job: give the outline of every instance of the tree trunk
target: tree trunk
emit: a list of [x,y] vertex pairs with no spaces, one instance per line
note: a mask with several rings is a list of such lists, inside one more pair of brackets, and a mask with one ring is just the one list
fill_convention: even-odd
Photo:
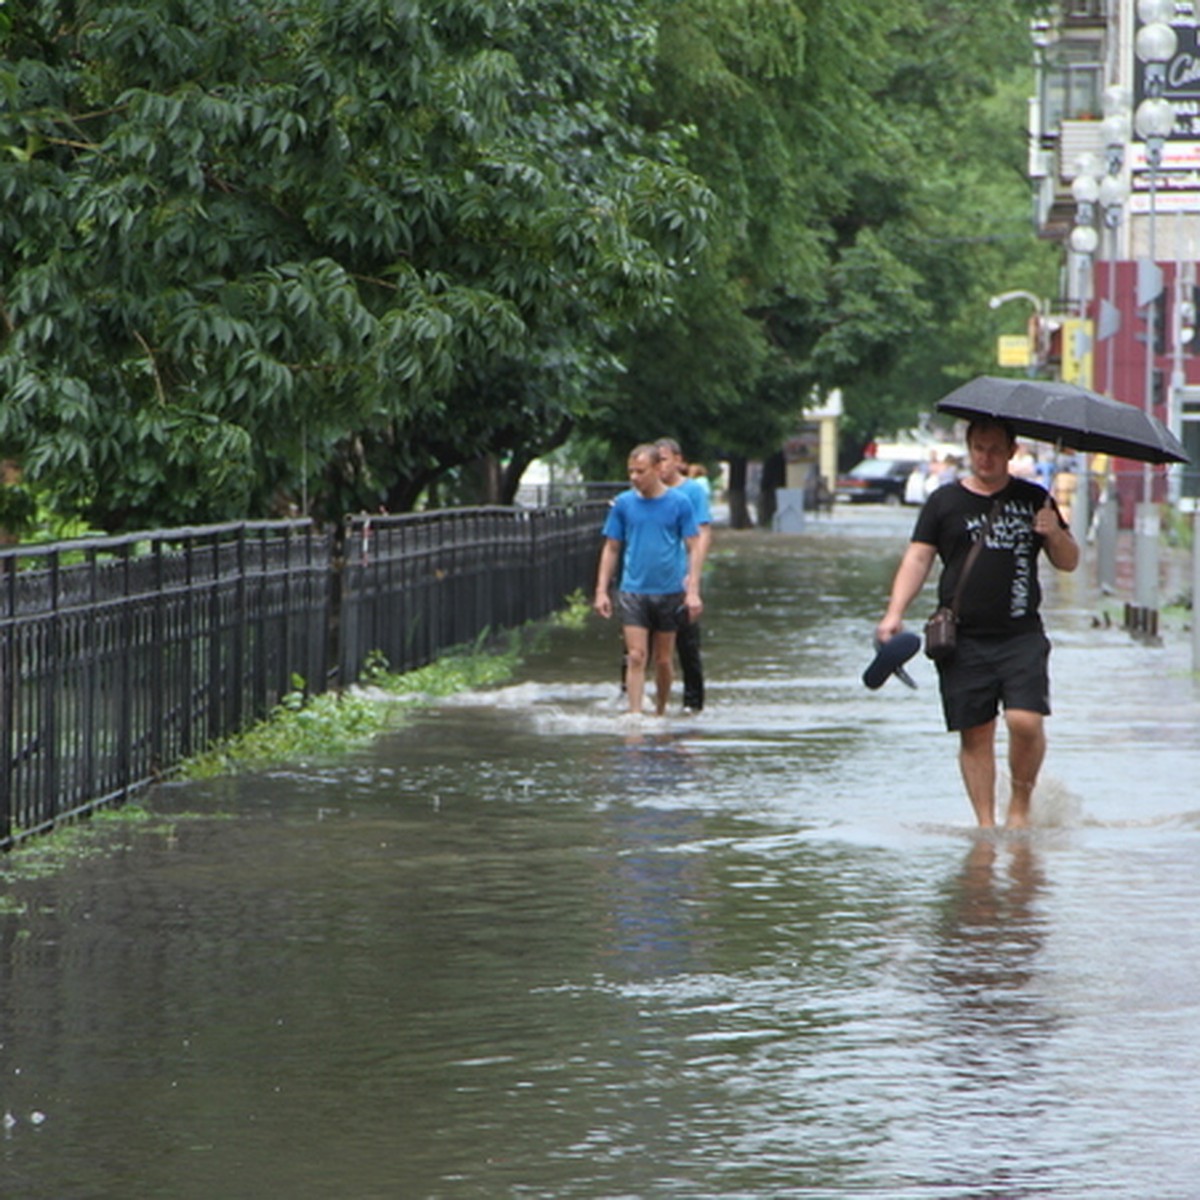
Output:
[[761,480],[761,487],[758,508],[758,523],[760,527],[771,528],[777,507],[777,491],[786,482],[786,461],[782,451],[778,451],[764,461]]
[[502,469],[500,481],[500,496],[499,503],[506,506],[515,505],[517,492],[519,488],[521,477],[532,459],[526,455],[512,460]]
[[747,529],[751,524],[747,494],[747,460],[743,455],[729,458],[729,483],[727,492],[730,526],[735,529]]
[[489,453],[481,456],[476,463],[481,501],[485,505],[499,505],[505,503],[503,496],[503,468],[497,456]]

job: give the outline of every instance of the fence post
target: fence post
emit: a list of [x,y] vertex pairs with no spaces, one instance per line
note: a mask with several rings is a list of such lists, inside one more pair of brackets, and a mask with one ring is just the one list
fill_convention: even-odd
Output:
[[339,534],[335,539],[330,565],[330,627],[328,640],[330,660],[335,665],[337,685],[343,688],[350,680],[349,660],[356,634],[361,602],[346,603],[347,580],[353,519],[347,515],[342,521]]
[[[119,744],[117,777],[122,795],[127,795],[132,782],[133,675],[131,660],[127,653],[117,656],[121,681],[119,689]],[[132,646],[131,547],[127,542],[121,549],[121,612],[119,645],[126,648]]]
[[159,718],[150,720],[151,761],[158,770],[163,760],[163,729],[162,716],[168,711],[164,698],[166,689],[167,655],[164,636],[165,616],[164,610],[165,598],[164,566],[161,540],[156,539],[153,544],[154,574],[154,592],[151,615],[151,656],[155,665],[151,673],[151,712]]
[[3,639],[0,643],[0,737],[0,754],[4,755],[0,767],[0,848],[11,844],[13,832],[13,815],[15,755],[15,733],[14,729],[16,674],[16,591],[17,559],[5,556],[3,563],[5,582]]
[[209,646],[208,679],[209,707],[205,742],[215,741],[227,727],[225,711],[225,681],[222,665],[223,656],[220,589],[221,585],[219,533],[213,532],[208,537],[208,547],[211,569],[209,583],[208,624]]
[[234,687],[231,726],[234,730],[242,728],[245,718],[245,685],[246,573],[246,550],[245,529],[244,525],[237,532],[235,540],[236,563],[238,568],[235,581],[235,612],[232,624],[232,656]]

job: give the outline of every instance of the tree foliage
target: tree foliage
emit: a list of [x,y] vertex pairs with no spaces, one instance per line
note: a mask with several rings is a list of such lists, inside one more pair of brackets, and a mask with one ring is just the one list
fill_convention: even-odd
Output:
[[39,2],[11,14],[0,71],[0,252],[2,320],[0,445],[67,505],[109,528],[242,515],[318,488],[332,513],[344,506],[408,505],[426,482],[478,454],[529,451],[577,410],[591,378],[611,368],[610,332],[666,305],[678,270],[701,244],[710,196],[700,180],[675,165],[670,135],[641,131],[624,113],[643,80],[649,34],[632,0],[492,4],[476,0],[184,0],[146,5]]
[[1024,200],[1019,92],[1008,83],[1025,59],[1029,0],[302,0],[31,0],[0,10],[0,454],[20,460],[29,484],[106,529],[261,515],[299,504],[326,516],[361,507],[404,510],[484,459],[519,467],[568,438],[600,468],[619,470],[630,442],[670,431],[699,456],[770,454],[814,390],[843,389],[851,440],[902,426],[959,376],[987,367],[986,294],[1011,286],[1042,286]]
[[[769,455],[810,397],[838,386],[847,401],[846,439],[854,443],[905,426],[963,375],[987,368],[993,342],[983,323],[987,296],[1031,272],[1046,286],[1045,256],[1033,235],[1023,174],[1022,102],[1014,85],[1028,54],[1027,18],[1034,6],[1017,0],[981,6],[968,0],[850,0],[834,5],[813,0],[662,0],[659,54],[651,103],[654,121],[692,124],[696,135],[685,144],[689,164],[713,186],[720,203],[701,265],[707,280],[689,282],[670,318],[631,334],[630,371],[606,406],[590,415],[591,445],[626,441],[641,413],[663,414],[657,424],[683,438],[695,455]],[[714,340],[711,319],[723,307],[735,307],[744,320]],[[731,378],[738,396],[715,403]]]

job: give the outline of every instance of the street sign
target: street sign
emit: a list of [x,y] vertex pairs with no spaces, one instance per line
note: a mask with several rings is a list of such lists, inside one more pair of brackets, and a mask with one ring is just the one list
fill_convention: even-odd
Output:
[[1093,352],[1093,324],[1091,320],[1080,318],[1065,318],[1062,322],[1060,375],[1063,380],[1085,388],[1092,387]]
[[1029,336],[1025,335],[1000,335],[997,340],[997,357],[998,365],[1002,367],[1029,367],[1032,363],[1032,359]]

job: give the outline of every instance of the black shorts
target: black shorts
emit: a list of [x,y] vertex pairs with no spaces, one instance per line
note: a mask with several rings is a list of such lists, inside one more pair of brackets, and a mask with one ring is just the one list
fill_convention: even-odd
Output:
[[949,661],[938,666],[943,711],[947,730],[959,731],[985,724],[996,717],[1000,707],[1030,711],[1046,715],[1050,713],[1048,663],[1051,645],[1043,632],[1037,631],[1008,638],[978,639],[959,635],[956,651]]
[[622,626],[630,626],[648,629],[652,632],[676,633],[687,613],[684,604],[685,594],[681,592],[672,594],[649,594],[618,592],[618,611]]

